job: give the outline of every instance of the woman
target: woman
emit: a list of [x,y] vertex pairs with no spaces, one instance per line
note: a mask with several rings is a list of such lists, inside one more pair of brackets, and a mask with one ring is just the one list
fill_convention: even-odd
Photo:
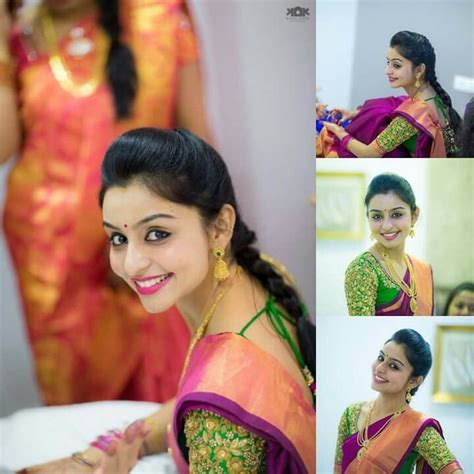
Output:
[[[105,230],[110,240],[110,260],[113,271],[127,282],[138,295],[146,310],[153,313],[166,311],[176,304],[194,333],[182,375],[169,430],[169,448],[180,472],[236,472],[315,473],[315,418],[314,405],[315,333],[297,293],[268,260],[253,245],[256,239],[255,233],[247,228],[240,215],[228,171],[221,157],[206,143],[185,130],[167,131],[151,129],[139,129],[125,134],[114,142],[106,153],[102,168],[102,189],[100,195]],[[171,408],[170,404],[143,423],[134,424],[128,431],[128,443],[118,434],[112,432],[94,442],[92,448],[71,458],[27,472],[60,472],[66,465],[78,472],[88,464],[99,473],[124,474],[135,464],[138,454],[161,451]],[[110,452],[107,457],[100,450]]]
[[459,156],[464,158],[469,157],[474,157],[474,99],[473,97],[466,106],[464,117],[463,124],[459,133],[459,140],[461,149]]
[[391,88],[403,88],[407,95],[403,96],[368,100],[358,111],[352,112],[342,110],[342,121],[352,120],[345,129],[335,123],[328,122],[318,137],[317,156],[333,157],[436,157],[457,156],[459,150],[455,139],[461,120],[459,116],[452,106],[451,98],[438,82],[435,70],[435,52],[428,39],[423,35],[407,31],[400,31],[392,37],[387,55],[387,66],[385,71]]
[[377,358],[372,365],[372,389],[379,393],[376,401],[359,403],[349,406],[342,415],[339,427],[335,461],[335,472],[344,474],[386,472],[398,474],[415,472],[426,474],[432,473],[459,474],[463,471],[444,441],[441,427],[438,421],[412,409],[409,403],[426,377],[432,365],[432,357],[430,347],[420,334],[411,329],[403,329],[396,332],[384,345]]
[[[124,131],[139,126],[172,127],[178,122],[203,136],[207,134],[197,58],[197,45],[190,23],[179,1],[111,0],[45,0],[36,8],[26,10],[10,32],[5,11],[1,11],[0,42],[0,119],[0,162],[18,151],[19,157],[9,177],[4,218],[6,236],[17,273],[39,387],[45,404],[64,404],[106,399],[132,399],[163,401],[174,396],[189,339],[188,329],[173,309],[161,318],[148,317],[134,295],[126,287],[109,276],[106,249],[96,197],[100,183],[99,168],[106,147]],[[108,364],[103,363],[103,354],[107,354]],[[121,343],[126,335],[127,348]]]
[[474,283],[470,282],[464,282],[453,289],[448,296],[443,314],[449,316],[474,316]]
[[371,232],[371,239],[376,242],[371,248],[353,260],[346,271],[345,280],[345,290],[349,314],[355,316],[428,316],[434,314],[432,269],[429,265],[405,253],[405,242],[408,236],[415,237],[414,227],[418,219],[420,211],[416,204],[415,196],[409,183],[403,178],[394,174],[387,173],[376,176],[370,183],[365,199],[366,214]]

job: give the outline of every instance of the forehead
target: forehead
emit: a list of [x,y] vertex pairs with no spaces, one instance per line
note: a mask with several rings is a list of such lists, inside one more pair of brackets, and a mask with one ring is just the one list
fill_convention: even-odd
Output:
[[124,187],[112,187],[105,193],[103,204],[103,220],[115,225],[125,222],[130,225],[150,215],[160,213],[167,214],[180,219],[199,219],[199,214],[197,210],[190,206],[186,206],[172,202],[152,192],[144,185],[135,181]]
[[396,48],[389,47],[387,53],[387,58],[390,60],[398,59],[402,62],[408,62],[409,60],[401,55]]
[[467,289],[463,290],[456,295],[453,299],[453,302],[461,302],[459,301],[467,302],[471,304],[474,303],[474,292],[471,291]]
[[411,366],[406,356],[404,346],[392,341],[390,341],[384,345],[382,350],[387,358],[392,358],[396,359],[400,361],[407,367],[411,367]]
[[374,209],[382,210],[387,209],[392,209],[396,207],[402,207],[409,208],[409,205],[406,203],[398,196],[392,191],[386,194],[377,194],[373,196],[369,202],[368,208],[369,210]]

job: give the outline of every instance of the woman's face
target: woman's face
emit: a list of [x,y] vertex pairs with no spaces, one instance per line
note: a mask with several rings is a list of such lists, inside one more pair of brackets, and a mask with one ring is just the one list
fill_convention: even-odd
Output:
[[448,311],[448,316],[474,316],[474,292],[467,289],[458,293],[452,300],[449,306]]
[[110,240],[110,262],[113,271],[124,280],[139,296],[143,305],[148,312],[162,312],[172,307],[182,298],[193,293],[205,279],[208,273],[211,255],[209,237],[197,209],[171,202],[152,193],[142,184],[135,182],[124,188],[112,187],[106,192],[103,204],[103,218],[105,230]]
[[372,382],[371,386],[373,390],[385,394],[395,395],[400,394],[405,394],[408,388],[413,389],[417,384],[412,377],[413,368],[406,357],[404,348],[392,340],[384,345],[377,358],[372,365]]
[[404,243],[410,231],[411,227],[416,222],[419,213],[418,208],[413,214],[409,205],[392,192],[386,194],[377,194],[373,196],[368,205],[367,211],[369,226],[373,236],[377,242],[387,248],[395,248]]
[[395,88],[413,86],[416,81],[416,71],[413,63],[398,52],[396,48],[389,48],[387,55],[387,65],[385,69],[385,73],[387,76],[389,81],[390,87]]

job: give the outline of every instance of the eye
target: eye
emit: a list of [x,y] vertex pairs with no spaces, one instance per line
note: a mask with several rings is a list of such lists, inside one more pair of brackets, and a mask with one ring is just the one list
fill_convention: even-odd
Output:
[[378,361],[383,362],[384,360],[383,356],[381,355],[380,354],[377,358]]
[[122,245],[127,241],[126,237],[121,234],[117,233],[113,233],[110,237],[109,239],[112,246],[117,247],[121,246]]
[[392,217],[395,218],[399,218],[403,216],[403,214],[399,212],[396,212],[392,214]]
[[379,220],[383,217],[381,215],[377,215],[375,214],[370,217],[374,220]]
[[395,370],[400,370],[400,369],[397,365],[392,363],[393,364],[388,365],[391,366],[389,367]]
[[145,240],[150,241],[158,241],[163,240],[172,235],[168,232],[161,230],[155,229],[151,229],[147,234],[145,238]]

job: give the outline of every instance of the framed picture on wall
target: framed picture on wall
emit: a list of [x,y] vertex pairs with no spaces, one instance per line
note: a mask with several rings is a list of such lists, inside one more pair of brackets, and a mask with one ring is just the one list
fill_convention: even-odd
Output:
[[338,240],[362,240],[364,236],[364,195],[366,188],[366,177],[364,173],[356,172],[316,172],[316,235],[317,239]]
[[446,403],[474,403],[474,326],[443,326],[437,326],[435,344],[434,376],[433,399],[435,402]]

